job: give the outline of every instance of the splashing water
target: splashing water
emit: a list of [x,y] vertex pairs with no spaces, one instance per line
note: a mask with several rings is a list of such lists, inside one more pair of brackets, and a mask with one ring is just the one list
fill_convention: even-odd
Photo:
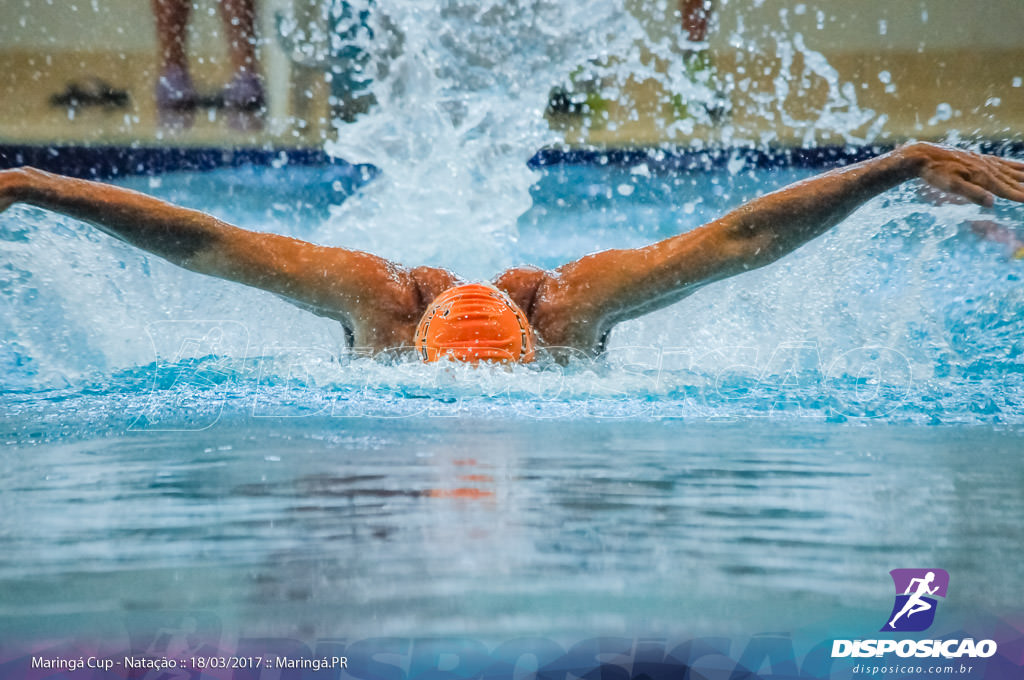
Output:
[[[387,3],[388,30],[401,34],[401,53],[391,61],[378,60],[369,67],[377,108],[354,123],[339,127],[337,139],[326,146],[329,153],[352,162],[372,163],[383,171],[379,182],[335,210],[335,218],[317,233],[326,240],[339,240],[392,257],[443,266],[460,265],[462,275],[486,279],[510,263],[507,247],[517,239],[515,220],[530,207],[529,189],[538,177],[526,164],[537,149],[559,140],[543,116],[550,87],[595,54],[633,43],[637,34],[636,21],[618,2],[566,3],[535,0],[472,2],[462,0],[408,1]],[[379,9],[369,15],[383,21]]]
[[[548,413],[575,416],[729,416],[783,412],[970,422],[1023,420],[1020,270],[995,245],[980,243],[960,225],[982,216],[976,208],[926,205],[909,189],[874,201],[838,229],[775,266],[710,287],[677,306],[617,328],[610,357],[601,366],[483,371],[338,360],[344,344],[342,329],[261,293],[178,270],[64,218],[19,206],[0,218],[0,311],[5,393],[44,394],[51,402],[91,393],[126,401],[115,427],[176,417],[153,411],[148,395],[155,385],[184,413],[211,403],[258,411],[260,395],[274,395],[264,406],[272,412],[370,411],[379,414],[449,408],[537,415],[540,400]],[[562,139],[543,118],[549,90],[586,64],[601,71],[602,98],[624,97],[626,80],[653,79],[690,101],[711,101],[715,88],[680,67],[681,36],[647,36],[637,8],[616,2],[397,0],[386,5],[350,3],[348,15],[327,6],[327,24],[362,16],[367,30],[344,33],[362,51],[360,79],[377,103],[370,112],[339,128],[326,150],[351,162],[374,164],[382,173],[352,196],[326,170],[248,169],[123,183],[246,226],[328,244],[369,250],[409,265],[445,266],[468,278],[488,279],[507,266],[528,262],[550,268],[600,248],[635,247],[694,227],[761,193],[811,174],[810,170],[753,171],[736,155],[723,170],[699,174],[673,173],[640,163],[630,168],[579,168],[542,174],[526,165],[536,150]],[[802,132],[805,145],[817,144],[823,131],[852,143],[870,143],[885,119],[858,107],[853,89],[801,36],[766,36],[783,66],[770,97],[752,100],[759,116]],[[713,129],[705,143],[738,146],[775,141],[728,124]],[[788,113],[784,103],[818,87],[824,105],[801,117]],[[331,42],[340,31],[309,31],[301,34],[328,54],[347,48]],[[749,50],[765,39],[740,26],[729,42]],[[1019,222],[1020,209],[1006,210],[998,219]],[[695,106],[697,123],[708,123],[707,114]]]
[[[103,423],[112,430],[208,427],[225,414],[242,417],[494,415],[531,418],[791,417],[874,417],[900,422],[1021,422],[1024,387],[1020,367],[1023,308],[1019,267],[995,244],[981,242],[960,224],[979,215],[979,208],[926,205],[910,187],[873,201],[844,224],[775,265],[708,287],[673,307],[616,327],[607,358],[597,364],[543,365],[506,370],[385,363],[346,357],[341,328],[262,293],[180,270],[62,218],[19,207],[1,219],[5,260],[2,289],[4,400],[17,425],[58,432],[69,426],[67,407],[88,414],[88,432]],[[534,206],[517,222],[522,239],[499,255],[551,267],[598,247],[631,247],[696,226],[766,189],[807,176],[811,171],[715,171],[693,176],[597,167],[550,171],[533,190]],[[195,205],[236,222],[303,237],[333,218],[313,197],[302,213],[273,199],[318,194],[318,169],[276,170],[252,169],[164,177],[154,192],[177,201],[187,195]],[[1004,221],[1021,218],[1019,208],[1002,213]],[[246,186],[251,194],[230,193],[228,186]],[[410,241],[416,234],[396,227]],[[688,214],[676,206],[694,203]]]
[[[352,162],[374,164],[383,176],[360,195],[335,209],[335,218],[316,232],[316,238],[376,252],[397,259],[458,268],[470,278],[484,278],[516,262],[503,253],[518,238],[515,222],[530,206],[529,188],[538,178],[525,163],[539,148],[560,143],[562,136],[545,121],[544,112],[552,86],[570,81],[582,71],[592,73],[601,100],[635,107],[627,83],[649,81],[658,83],[665,94],[687,104],[680,120],[654,122],[663,128],[667,139],[702,125],[703,135],[688,144],[699,146],[771,146],[773,135],[728,122],[715,125],[711,113],[721,98],[736,94],[737,82],[731,74],[716,80],[687,66],[686,52],[707,46],[687,42],[681,31],[663,31],[638,18],[657,14],[662,4],[654,1],[569,3],[532,0],[469,2],[464,0],[398,1],[382,6],[363,0],[326,13],[328,26],[336,20],[334,35],[348,36],[346,46],[366,55],[358,67],[378,105],[353,123],[338,124],[337,137],[325,145],[329,153]],[[762,128],[798,130],[804,146],[839,139],[852,144],[871,143],[884,128],[886,118],[858,105],[853,83],[844,83],[822,54],[807,47],[802,35],[773,31],[764,36],[740,24],[728,39],[741,53],[771,50],[781,64],[770,94],[742,99],[750,119],[771,122]],[[591,110],[582,123],[582,135],[595,126],[610,125],[608,111]],[[801,117],[789,112],[793,100],[805,98],[814,91],[817,104]],[[351,30],[353,16],[362,17],[364,31]]]

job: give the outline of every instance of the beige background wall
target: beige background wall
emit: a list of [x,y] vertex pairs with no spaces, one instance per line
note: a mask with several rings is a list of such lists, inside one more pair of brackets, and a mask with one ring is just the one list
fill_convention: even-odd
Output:
[[[875,49],[916,50],[920,48],[954,49],[959,48],[1007,49],[1024,47],[1024,0],[714,0],[721,28],[711,43],[716,50],[726,47],[728,39],[742,23],[744,35],[755,35],[762,30],[785,30],[802,33],[809,47],[823,51],[863,51]],[[44,48],[56,50],[122,49],[126,51],[151,50],[156,44],[149,0],[3,0],[0,4],[0,48]],[[219,41],[211,40],[221,30],[216,11],[216,0],[196,0],[193,45],[208,46]],[[675,0],[635,0],[633,4],[646,6],[648,15],[664,18],[666,28],[673,30],[677,24]]]
[[762,0],[717,0],[722,30],[714,38],[714,47],[725,47],[727,39],[743,21],[746,34],[754,34],[759,26],[802,33],[808,47],[825,52],[855,52],[885,49],[898,50],[980,48],[999,49],[1024,47],[1024,0]]
[[[1024,0],[714,0],[717,26],[709,40],[717,77],[745,83],[744,89],[724,90],[731,101],[731,112],[716,128],[700,127],[680,134],[673,124],[680,111],[669,103],[674,95],[651,81],[632,83],[627,104],[611,103],[612,121],[588,129],[569,122],[564,130],[567,141],[622,146],[716,141],[724,129],[736,131],[733,140],[772,139],[779,143],[824,144],[844,141],[819,130],[814,113],[826,104],[827,88],[819,74],[809,73],[802,53],[787,67],[777,59],[774,35],[790,41],[799,33],[808,49],[823,54],[841,83],[853,84],[858,106],[876,114],[854,135],[870,141],[895,142],[909,138],[943,139],[954,129],[967,138],[1022,139],[1024,128]],[[149,0],[0,0],[0,142],[143,143],[254,145],[318,145],[331,130],[323,74],[291,66],[279,51],[264,49],[263,62],[271,86],[269,123],[260,134],[244,135],[226,129],[223,120],[205,111],[185,133],[169,134],[158,126],[152,93],[157,70],[155,28]],[[196,0],[190,43],[195,78],[201,87],[211,92],[231,77],[216,0]],[[49,100],[74,82],[86,83],[97,77],[132,94],[129,109],[65,111]],[[645,16],[650,37],[680,40],[678,0],[625,0],[636,15]],[[788,115],[767,115],[752,102],[772,98],[780,75],[792,85],[784,106]],[[300,0],[258,0],[266,27],[277,7]],[[869,131],[878,122],[881,134]]]
[[[148,0],[1,0],[0,5],[0,49],[45,49],[53,51],[92,51],[98,48],[130,52],[154,50],[156,45],[155,24]],[[215,38],[221,30],[216,0],[194,0],[198,9],[194,11],[191,32],[194,46],[210,44],[217,49],[220,41]]]

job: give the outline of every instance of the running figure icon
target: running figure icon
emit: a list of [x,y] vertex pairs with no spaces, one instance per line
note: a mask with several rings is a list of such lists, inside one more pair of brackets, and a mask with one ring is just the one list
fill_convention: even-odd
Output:
[[949,573],[941,569],[896,569],[891,572],[896,591],[895,603],[887,623],[882,631],[922,631],[930,627],[934,619],[937,601],[934,596],[945,597],[949,581]]
[[[929,571],[924,578],[912,579],[903,595],[911,595],[903,607],[889,623],[889,627],[894,628],[897,620],[904,615],[908,618],[914,614],[931,609],[933,604],[921,599],[924,594],[931,595],[938,591],[938,586],[931,588],[928,586],[935,580],[935,572]],[[917,583],[915,592],[911,593],[915,586]]]

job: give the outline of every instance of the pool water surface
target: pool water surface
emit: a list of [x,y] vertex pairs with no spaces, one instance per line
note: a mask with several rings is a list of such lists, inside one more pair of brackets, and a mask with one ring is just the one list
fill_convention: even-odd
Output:
[[3,532],[6,558],[0,571],[4,633],[14,635],[119,626],[138,613],[196,611],[246,635],[308,638],[457,635],[496,640],[526,635],[700,635],[800,629],[810,623],[835,620],[855,631],[862,618],[879,627],[891,601],[886,572],[902,565],[940,565],[957,578],[957,601],[991,613],[1010,608],[1021,571],[1023,473],[1019,461],[1024,435],[1019,429],[755,422],[543,421],[532,419],[313,419],[303,421],[230,418],[202,432],[141,432],[36,445],[26,441],[6,447],[3,463]]
[[[998,614],[1011,608],[1023,572],[1024,308],[1020,263],[964,227],[981,209],[926,204],[911,185],[876,199],[832,232],[775,265],[706,288],[675,306],[616,329],[606,358],[513,369],[425,366],[400,358],[382,363],[349,355],[341,328],[258,291],[184,272],[65,218],[18,206],[0,217],[0,316],[3,320],[0,485],[0,630],[11,638],[125,631],[138,617],[183,616],[241,634],[313,638],[464,634],[498,641],[521,635],[725,635],[820,626],[834,634],[878,630],[892,603],[889,569],[935,565],[952,573],[958,597],[947,609]],[[373,197],[318,168],[249,169],[123,180],[125,184],[250,227],[377,252],[408,264],[435,263],[481,279],[521,262],[551,267],[602,247],[634,247],[696,226],[757,195],[813,173],[807,169],[727,167],[698,172],[666,171],[638,162],[628,167],[555,167],[538,176],[529,210],[517,220],[479,230],[440,218],[430,233],[408,230],[398,221],[385,231],[352,219]],[[1000,206],[988,218],[1019,223],[1021,209]]]

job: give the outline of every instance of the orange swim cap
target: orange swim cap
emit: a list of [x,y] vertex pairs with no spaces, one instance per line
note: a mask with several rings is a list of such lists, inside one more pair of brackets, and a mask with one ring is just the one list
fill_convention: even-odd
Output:
[[431,362],[444,357],[462,361],[475,362],[479,361],[528,362],[534,359],[532,334],[525,314],[506,294],[491,286],[480,284],[467,284],[450,288],[435,299],[425,312],[416,329],[414,340],[416,351],[424,361]]

